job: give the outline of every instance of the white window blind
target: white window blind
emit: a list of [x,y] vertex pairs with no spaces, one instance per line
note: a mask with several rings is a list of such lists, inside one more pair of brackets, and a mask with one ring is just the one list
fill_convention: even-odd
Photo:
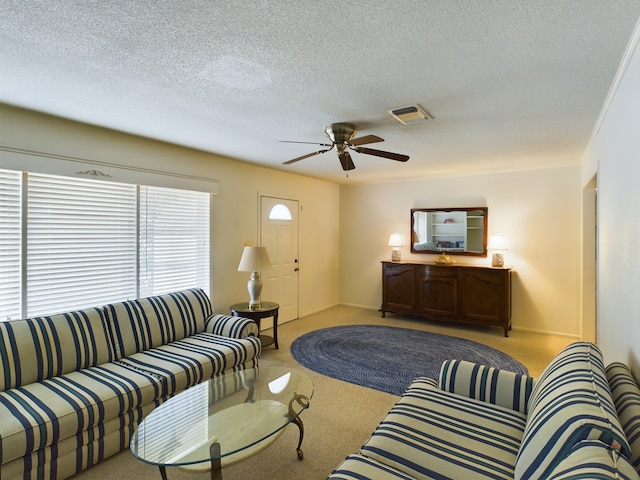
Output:
[[140,296],[158,295],[178,290],[199,286],[209,293],[210,258],[209,227],[210,195],[207,193],[147,186],[140,186]]
[[21,311],[20,295],[21,287],[21,216],[20,212],[21,198],[21,172],[0,170],[0,321],[19,318]]
[[136,238],[137,234],[136,217],[136,187],[132,185],[29,173],[27,191],[28,204],[27,213],[27,316],[29,317],[103,305],[115,301],[136,297]]
[[0,321],[52,314],[130,299],[199,287],[210,293],[210,197],[208,193],[21,172],[0,169]]

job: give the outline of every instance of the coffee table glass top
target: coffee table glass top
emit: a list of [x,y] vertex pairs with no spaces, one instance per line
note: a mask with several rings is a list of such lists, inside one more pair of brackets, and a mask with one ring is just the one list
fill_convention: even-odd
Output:
[[[299,416],[308,406],[313,393],[313,385],[309,377],[299,370],[281,367],[258,367],[220,376],[187,389],[159,406],[145,417],[132,437],[130,447],[131,452],[142,461],[159,466],[186,466],[207,462],[220,458],[223,465],[229,465],[256,453],[273,442],[290,422],[301,425]],[[219,449],[219,453],[211,447],[214,443]]]

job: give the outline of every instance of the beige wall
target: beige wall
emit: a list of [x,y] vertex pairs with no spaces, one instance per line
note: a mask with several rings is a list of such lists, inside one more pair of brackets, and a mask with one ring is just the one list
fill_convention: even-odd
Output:
[[[0,167],[39,171],[72,176],[77,171],[93,168],[114,175],[113,180],[134,182],[137,177],[179,188],[194,184],[196,188],[220,190],[212,202],[212,300],[217,311],[228,312],[229,305],[247,298],[246,283],[248,276],[236,271],[244,241],[258,241],[258,195],[262,193],[299,200],[302,210],[300,214],[300,315],[303,316],[339,303],[338,273],[339,265],[339,188],[335,184],[250,165],[200,152],[80,124],[5,106],[0,106]],[[111,169],[108,164],[114,162],[125,168]]]
[[[415,181],[346,186],[341,187],[340,229],[341,261],[341,298],[343,303],[379,308],[381,301],[381,260],[390,258],[390,248],[386,245],[390,232],[399,231],[409,238],[411,208],[470,207],[487,206],[489,210],[489,234],[500,232],[505,235],[508,245],[505,260],[516,271],[513,280],[513,329],[553,333],[580,337],[580,170],[577,166],[551,169],[484,175],[424,179]],[[490,264],[490,258],[455,257],[458,262]],[[402,249],[403,259],[431,259],[431,255],[410,254],[409,246]]]
[[598,250],[597,341],[604,353],[606,360],[628,362],[635,374],[640,371],[640,297],[638,290],[640,283],[640,223],[636,219],[636,212],[640,203],[640,136],[638,128],[638,113],[640,109],[640,52],[636,51],[639,33],[637,28],[629,49],[629,54],[624,60],[618,76],[595,131],[594,138],[583,159],[582,182],[587,182],[597,171],[598,189]]

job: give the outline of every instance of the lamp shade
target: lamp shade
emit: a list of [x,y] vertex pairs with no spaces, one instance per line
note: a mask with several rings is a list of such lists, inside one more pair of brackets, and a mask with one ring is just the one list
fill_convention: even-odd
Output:
[[395,247],[401,247],[405,246],[404,237],[402,234],[395,232],[397,233],[392,233],[389,238],[388,246]]
[[262,246],[251,246],[247,245],[244,248],[240,262],[238,267],[238,271],[249,272],[271,269],[272,268],[266,247]]
[[491,236],[488,243],[487,248],[489,250],[495,250],[502,251],[507,250],[507,246],[504,235],[497,234]]

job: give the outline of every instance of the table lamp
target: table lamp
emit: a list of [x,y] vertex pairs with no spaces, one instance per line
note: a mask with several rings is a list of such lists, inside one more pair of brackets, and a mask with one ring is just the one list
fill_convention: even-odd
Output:
[[257,310],[261,308],[261,304],[260,297],[263,284],[262,284],[260,271],[272,268],[266,248],[263,246],[255,246],[252,244],[245,244],[241,259],[238,267],[238,271],[247,272],[252,272],[247,285],[250,298],[249,304],[249,308]]
[[497,234],[491,236],[487,246],[487,250],[494,251],[492,258],[492,267],[504,267],[504,258],[502,252],[507,250],[507,245],[504,236],[505,235]]
[[395,262],[401,262],[401,253],[399,247],[403,247],[405,244],[403,235],[397,232],[390,234],[388,245],[389,246],[393,247],[391,256],[391,260]]

